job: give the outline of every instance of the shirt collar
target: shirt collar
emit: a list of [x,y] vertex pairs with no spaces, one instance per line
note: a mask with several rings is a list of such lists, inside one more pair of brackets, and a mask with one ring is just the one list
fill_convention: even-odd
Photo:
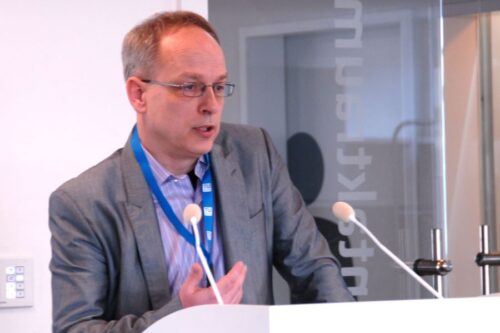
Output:
[[[152,170],[154,178],[158,184],[162,185],[171,180],[178,179],[183,179],[188,176],[186,174],[179,176],[175,176],[158,162],[148,150],[143,146],[142,146],[149,164]],[[198,159],[195,165],[194,172],[199,179],[203,179],[203,177],[208,168],[208,163],[207,163],[205,155],[201,155]]]

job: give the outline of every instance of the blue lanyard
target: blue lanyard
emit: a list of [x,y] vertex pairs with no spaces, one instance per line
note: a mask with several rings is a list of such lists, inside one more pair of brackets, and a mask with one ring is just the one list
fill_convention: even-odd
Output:
[[[160,206],[170,222],[179,234],[189,243],[195,247],[195,239],[193,234],[183,225],[174,212],[161,190],[156,181],[141,144],[136,125],[134,127],[131,140],[131,146],[137,161],[140,167],[150,189],[159,202]],[[207,259],[209,265],[212,266],[212,262],[210,254],[205,248],[212,249],[213,231],[214,195],[210,159],[209,154],[205,154],[205,159],[208,164],[208,168],[205,173],[202,180],[202,197],[203,217],[206,239],[206,248],[201,244],[202,251]]]

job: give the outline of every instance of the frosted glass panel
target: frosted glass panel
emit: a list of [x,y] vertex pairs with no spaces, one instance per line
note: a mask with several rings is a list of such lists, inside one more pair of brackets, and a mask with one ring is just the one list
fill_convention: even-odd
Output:
[[428,298],[432,297],[373,245],[367,236],[350,226],[335,222],[329,207],[337,200],[349,201],[356,209],[358,217],[391,249],[410,265],[418,258],[431,258],[431,229],[441,227],[446,238],[444,201],[441,81],[440,1],[378,1],[252,1],[252,8],[244,1],[211,0],[209,7],[210,19],[221,33],[221,41],[226,50],[231,78],[238,83],[239,93],[226,106],[225,120],[244,122],[263,127],[269,131],[279,150],[288,163],[292,178],[303,195],[321,230],[326,236],[333,251],[344,265],[343,274],[353,293],[361,300]]

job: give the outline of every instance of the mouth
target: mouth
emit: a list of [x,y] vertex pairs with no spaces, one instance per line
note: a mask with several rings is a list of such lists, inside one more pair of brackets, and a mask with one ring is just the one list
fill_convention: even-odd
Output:
[[195,127],[196,130],[203,132],[209,132],[213,130],[214,128],[214,126],[210,125],[206,125],[208,126],[203,126]]
[[205,137],[209,137],[213,135],[215,133],[216,127],[217,126],[211,125],[204,125],[202,126],[194,127],[195,131],[196,131],[201,135]]

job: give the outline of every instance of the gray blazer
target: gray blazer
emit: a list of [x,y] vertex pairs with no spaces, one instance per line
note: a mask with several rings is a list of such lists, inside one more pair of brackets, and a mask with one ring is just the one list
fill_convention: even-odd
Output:
[[[151,194],[132,152],[129,141],[125,146],[97,165],[64,184],[51,195],[49,207],[52,255],[53,332],[141,332],[157,320],[181,308],[178,298],[169,294],[169,284],[159,228]],[[265,131],[248,126],[224,124],[211,152],[216,191],[217,217],[221,232],[226,271],[241,259],[248,267],[244,288],[243,304],[273,304],[272,275],[273,263],[289,283],[293,302],[324,302],[353,300],[341,276],[338,263],[329,250],[326,242],[317,229],[313,218],[306,209],[300,195],[291,183],[285,166]]]

